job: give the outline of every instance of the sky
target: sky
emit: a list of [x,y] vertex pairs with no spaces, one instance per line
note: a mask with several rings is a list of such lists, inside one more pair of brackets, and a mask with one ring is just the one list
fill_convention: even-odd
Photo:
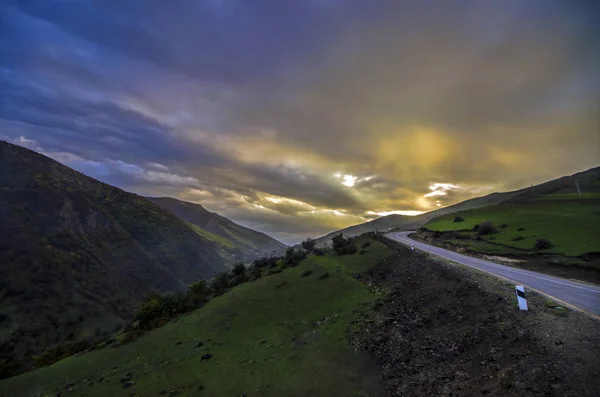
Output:
[[145,196],[171,196],[198,204],[289,244],[391,213],[416,214],[493,192],[515,189],[600,165],[600,6],[594,1],[484,1],[308,0],[300,2],[273,0],[210,0],[196,1],[126,0],[3,0],[0,4],[0,139],[32,148],[97,179]]

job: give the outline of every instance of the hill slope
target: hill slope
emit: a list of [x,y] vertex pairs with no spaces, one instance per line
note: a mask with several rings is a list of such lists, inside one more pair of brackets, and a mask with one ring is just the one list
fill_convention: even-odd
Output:
[[[549,273],[564,277],[572,277],[596,283],[600,281],[600,192],[600,168],[595,168],[587,171],[548,182],[525,190],[517,196],[502,203],[481,208],[462,211],[449,215],[438,217],[425,224],[416,236],[435,244],[445,245],[452,249],[465,250],[473,254],[490,254],[508,256],[516,261],[516,266]],[[479,225],[487,221],[491,222],[493,229],[479,230]],[[547,240],[551,243],[544,247],[537,242],[541,239]],[[577,193],[576,179],[582,194]]]
[[110,330],[131,314],[142,298],[151,291],[176,291],[201,278],[208,278],[224,268],[224,261],[217,252],[217,244],[201,237],[177,217],[141,197],[97,181],[30,150],[0,141],[0,335],[0,363],[12,363],[21,369],[32,366],[31,357],[50,345],[68,340],[77,340]]
[[220,243],[224,249],[232,252],[236,257],[247,258],[254,257],[263,253],[270,253],[273,251],[281,251],[286,248],[286,245],[267,235],[239,225],[226,218],[214,213],[210,212],[200,205],[166,197],[164,198],[148,198],[150,201],[174,214],[180,218],[200,228],[197,233],[203,234],[208,238]]
[[589,170],[553,180],[531,187],[508,192],[494,193],[481,197],[471,199],[446,207],[415,216],[389,215],[362,224],[356,225],[330,233],[318,239],[321,244],[340,232],[346,235],[357,235],[375,230],[385,231],[392,228],[402,231],[414,230],[421,227],[431,220],[444,215],[498,204],[511,201],[525,200],[533,194],[567,193],[577,193],[575,179],[583,192],[600,192],[600,166]]
[[500,193],[495,193],[482,197],[470,199],[453,205],[415,216],[407,216],[394,214],[386,216],[361,224],[348,227],[328,234],[316,240],[320,243],[324,243],[335,235],[341,233],[345,235],[351,236],[374,231],[386,231],[389,229],[397,229],[400,231],[414,230],[422,226],[427,222],[432,219],[442,215],[468,209],[478,208],[509,200],[520,194],[521,190],[517,191]]

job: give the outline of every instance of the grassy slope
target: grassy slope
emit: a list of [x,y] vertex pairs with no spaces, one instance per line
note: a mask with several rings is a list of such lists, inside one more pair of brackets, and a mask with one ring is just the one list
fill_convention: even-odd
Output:
[[[64,389],[66,384],[75,382],[75,389],[69,396],[97,396],[126,395],[132,392],[145,396],[177,390],[180,396],[235,396],[284,395],[288,396],[377,395],[378,372],[371,359],[353,351],[347,339],[347,329],[354,319],[370,311],[376,296],[363,284],[346,273],[366,270],[381,261],[390,252],[383,244],[373,241],[366,254],[338,257],[334,254],[322,257],[311,256],[297,267],[241,285],[208,303],[205,307],[151,332],[131,344],[115,349],[107,348],[66,359],[53,365],[0,382],[0,396],[29,395],[37,391],[43,395]],[[131,371],[135,385],[123,391],[119,380]],[[214,354],[210,360],[199,359],[206,353]],[[300,277],[307,269],[314,271],[308,277]],[[330,277],[320,280],[319,276],[328,272]],[[85,385],[84,378],[93,381],[93,385]],[[198,385],[204,386],[205,390],[199,393]],[[198,341],[203,341],[203,346],[196,348]]]
[[[550,240],[555,246],[543,252],[557,253],[569,256],[575,256],[589,252],[600,251],[600,193],[587,193],[580,197],[576,194],[552,194],[512,203],[506,203],[440,217],[426,224],[425,228],[435,231],[452,231],[472,229],[474,225],[491,219],[498,229],[498,233],[493,235],[492,242],[509,246],[505,247],[471,241],[467,243],[463,240],[452,240],[456,243],[466,244],[472,249],[483,252],[506,253],[517,253],[509,247],[527,250],[532,250],[537,238],[545,238]],[[464,218],[465,222],[453,222],[456,215]],[[463,236],[475,237],[474,232],[464,231]],[[518,236],[525,238],[519,241],[511,241]],[[504,229],[498,227],[503,224],[509,225]],[[488,236],[483,239],[488,240],[492,236]],[[524,227],[523,231],[517,230]]]
[[[316,240],[321,244],[340,232],[346,235],[355,235],[378,230],[383,231],[392,228],[402,231],[416,230],[435,218],[448,214],[495,205],[515,200],[522,196],[529,194],[530,187],[518,190],[499,193],[493,193],[486,196],[473,198],[447,207],[442,208],[416,216],[389,215],[361,224],[352,226],[333,232]],[[600,192],[600,166],[585,171],[553,180],[534,186],[535,191],[540,194],[574,193],[576,180],[583,192]]]

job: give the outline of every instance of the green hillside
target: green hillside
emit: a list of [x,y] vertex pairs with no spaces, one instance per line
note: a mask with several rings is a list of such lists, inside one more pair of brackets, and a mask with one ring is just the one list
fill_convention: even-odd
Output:
[[218,252],[219,244],[197,234],[185,222],[142,197],[97,181],[30,150],[0,141],[0,287],[0,377],[33,366],[31,357],[56,343],[94,338],[111,331],[131,315],[143,297],[152,291],[177,291],[202,278],[209,278],[224,268],[225,261]]
[[328,234],[318,239],[321,244],[340,233],[347,235],[357,235],[378,230],[385,231],[392,229],[399,231],[416,230],[434,219],[449,214],[511,202],[528,200],[534,192],[538,197],[543,195],[563,193],[568,194],[573,194],[577,193],[575,181],[577,181],[582,192],[591,193],[600,192],[600,167],[592,169],[546,182],[532,187],[508,192],[494,193],[481,197],[471,199],[446,207],[415,216],[389,215],[361,224],[348,227]]
[[[156,395],[185,396],[259,396],[264,394],[279,396],[378,396],[379,371],[374,359],[354,350],[347,336],[355,329],[354,320],[369,314],[378,295],[365,284],[353,278],[349,272],[362,272],[381,262],[391,251],[382,243],[363,237],[358,241],[359,247],[370,241],[362,254],[339,256],[333,253],[323,256],[311,256],[298,266],[238,286],[195,311],[147,334],[127,345],[117,348],[108,347],[66,359],[48,367],[0,381],[0,396],[52,395],[59,392],[71,396],[152,396]],[[266,268],[263,273],[274,270]]]
[[[286,247],[286,245],[263,233],[239,225],[226,218],[214,213],[210,212],[200,205],[165,197],[163,198],[147,198],[157,205],[169,211],[182,219],[196,226],[195,231],[215,242],[219,242],[226,251],[239,258],[247,259],[259,256],[265,253],[270,253],[274,251],[281,253]],[[213,236],[221,237],[220,239]]]
[[[451,240],[459,245],[463,244],[476,251],[500,253],[520,253],[512,248],[519,250],[561,254],[569,256],[578,256],[585,253],[600,251],[600,193],[585,193],[581,197],[576,194],[553,194],[467,211],[459,212],[434,219],[424,226],[427,230],[438,231],[458,231]],[[489,220],[492,221],[497,230],[496,233],[478,236],[478,232],[473,230],[474,226]],[[534,249],[536,241],[543,238],[549,240],[554,246],[541,250]],[[462,217],[464,222],[454,222],[455,217]]]
[[415,216],[409,216],[393,214],[386,216],[361,224],[348,227],[328,234],[317,239],[318,243],[323,243],[330,239],[335,235],[341,233],[348,236],[359,235],[365,233],[379,231],[386,231],[393,229],[400,231],[407,231],[417,229],[425,224],[430,220],[442,215],[459,211],[483,207],[503,202],[515,197],[523,191],[512,191],[514,192],[495,193],[482,197],[470,199],[453,205],[419,215]]

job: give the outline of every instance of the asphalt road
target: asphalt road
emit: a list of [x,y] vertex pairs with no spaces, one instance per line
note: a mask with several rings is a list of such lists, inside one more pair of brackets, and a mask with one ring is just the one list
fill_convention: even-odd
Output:
[[527,288],[536,290],[566,305],[591,315],[600,320],[600,286],[576,282],[531,271],[519,269],[507,266],[461,254],[414,240],[407,236],[414,232],[399,232],[389,234],[385,236],[408,246],[413,245],[415,249],[421,250],[449,260],[457,262],[508,280],[518,285],[523,285]]

